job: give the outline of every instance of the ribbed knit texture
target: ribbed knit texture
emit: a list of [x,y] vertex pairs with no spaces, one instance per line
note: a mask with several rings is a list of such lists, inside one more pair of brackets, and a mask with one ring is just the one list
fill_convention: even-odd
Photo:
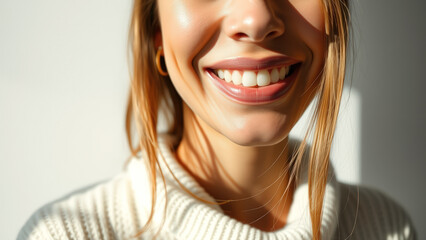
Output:
[[[160,140],[160,151],[165,161],[161,162],[166,182],[166,188],[158,178],[157,204],[153,223],[149,229],[138,238],[131,238],[142,229],[151,209],[150,185],[147,168],[141,159],[133,159],[128,166],[126,171],[109,181],[49,204],[38,210],[27,222],[18,235],[18,240],[29,239],[147,239],[152,239],[157,233],[157,239],[178,239],[187,240],[212,239],[271,240],[276,239],[307,240],[312,238],[308,204],[308,190],[306,180],[306,168],[302,169],[301,180],[296,189],[288,217],[286,226],[274,232],[265,232],[226,216],[218,205],[205,204],[192,197],[182,189],[167,169],[166,162],[180,182],[193,193],[202,198],[211,201],[215,201],[179,164],[174,158],[169,148],[170,140],[163,136]],[[321,230],[324,239],[416,239],[414,229],[409,218],[400,206],[379,192],[365,188],[342,184],[337,182],[331,169],[326,189]],[[167,191],[167,206],[165,195]]]

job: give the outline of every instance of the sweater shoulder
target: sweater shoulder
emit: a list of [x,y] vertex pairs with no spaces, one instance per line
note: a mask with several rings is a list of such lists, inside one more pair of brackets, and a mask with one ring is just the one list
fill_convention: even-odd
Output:
[[340,183],[340,205],[339,224],[336,233],[335,239],[417,239],[415,229],[409,216],[403,208],[394,200],[379,190],[363,186],[344,184]]
[[131,183],[129,177],[124,173],[110,180],[93,185],[73,192],[62,198],[47,204],[36,211],[25,224],[20,231],[17,238],[19,240],[34,239],[119,239],[136,234],[139,227],[138,220],[135,213],[135,205],[133,200]]

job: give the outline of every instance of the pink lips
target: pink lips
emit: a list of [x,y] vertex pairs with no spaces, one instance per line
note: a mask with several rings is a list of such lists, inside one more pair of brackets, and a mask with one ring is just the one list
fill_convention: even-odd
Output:
[[[297,75],[299,67],[298,61],[287,57],[283,57],[272,57],[258,60],[246,58],[241,58],[227,59],[210,66],[205,69],[212,79],[214,84],[220,91],[233,100],[241,103],[252,104],[258,104],[271,102],[281,97],[289,90]],[[222,79],[218,78],[213,71],[215,69],[242,70],[253,70],[270,69],[275,67],[293,65],[292,73],[283,80],[281,80],[268,86],[256,87],[245,87],[241,85],[235,85],[231,83],[228,83]]]

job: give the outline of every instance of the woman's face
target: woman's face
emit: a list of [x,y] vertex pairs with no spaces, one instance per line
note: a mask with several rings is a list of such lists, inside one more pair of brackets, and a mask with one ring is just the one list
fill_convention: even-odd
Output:
[[242,145],[257,146],[274,144],[286,138],[289,132],[314,96],[324,62],[325,46],[324,20],[320,0],[158,0],[161,31],[157,36],[157,44],[163,45],[167,70],[176,89],[186,104],[203,124],[220,133],[236,143]]

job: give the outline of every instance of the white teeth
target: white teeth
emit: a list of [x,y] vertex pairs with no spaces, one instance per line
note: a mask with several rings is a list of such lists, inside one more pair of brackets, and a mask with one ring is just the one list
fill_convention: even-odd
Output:
[[[262,70],[258,72],[257,77],[257,85],[260,86],[266,86],[270,84],[271,80],[269,72],[266,70]],[[244,84],[244,81],[243,82]]]
[[283,80],[288,74],[290,70],[290,66],[277,67],[279,68],[267,69],[259,70],[258,72],[250,70],[245,71],[237,70],[227,70],[221,69],[215,70],[215,74],[221,79],[229,83],[231,82],[235,85],[242,85],[246,87],[265,86],[278,82],[279,80]]
[[217,73],[218,73],[219,78],[224,79],[224,71],[220,69],[219,69]]
[[275,67],[271,72],[271,82],[274,83],[278,82],[279,78],[279,73],[277,69]]
[[232,76],[230,71],[228,70],[224,70],[224,75],[225,81],[229,83],[230,82],[232,81]]
[[242,78],[242,85],[245,86],[249,87],[256,86],[257,83],[256,78],[256,73],[252,71],[244,71]]
[[279,72],[279,79],[284,79],[286,75],[286,67],[282,67]]
[[233,71],[232,76],[232,82],[236,85],[241,85],[242,81],[242,78],[240,73],[238,72],[240,71]]

